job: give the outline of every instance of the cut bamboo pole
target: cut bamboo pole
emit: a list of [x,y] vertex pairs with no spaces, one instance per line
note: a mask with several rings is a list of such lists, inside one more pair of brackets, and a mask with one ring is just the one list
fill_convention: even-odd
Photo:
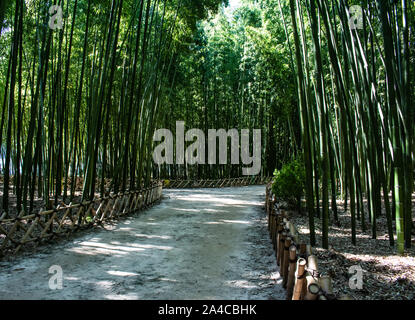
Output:
[[298,236],[298,232],[293,224],[289,221],[287,221],[286,224],[286,228],[289,230],[290,234],[290,235],[294,241],[294,242],[298,243],[299,241]]
[[307,265],[308,271],[314,271],[315,273],[318,272],[318,266],[317,257],[313,255],[310,255],[307,260]]
[[273,223],[273,229],[272,240],[274,249],[276,252],[278,245],[278,230],[279,226],[278,224],[278,220],[276,216],[274,216]]
[[318,294],[320,287],[318,284],[318,265],[316,256],[312,255],[310,255],[307,260],[307,273],[306,277],[307,283],[307,289],[305,295],[305,300],[316,300],[318,296],[317,294]]
[[275,253],[277,254],[279,243],[279,235],[281,231],[282,233],[282,229],[280,225],[280,217],[278,214],[275,218],[275,230],[274,237],[275,249]]
[[279,243],[278,250],[278,258],[277,256],[278,263],[278,267],[279,265],[281,270],[282,265],[282,261],[284,249],[285,240],[287,236],[287,233],[284,231],[282,231]]
[[317,282],[313,282],[313,283],[308,284],[307,291],[306,296],[305,294],[304,300],[316,300],[320,291],[320,287],[318,283]]
[[306,260],[302,258],[299,258],[297,262],[297,270],[296,281],[295,281],[293,293],[292,300],[300,300],[302,299],[303,289],[305,286],[305,280],[306,282],[305,276],[305,272]]
[[287,284],[287,300],[291,299],[292,297],[294,284],[295,280],[295,276],[297,261],[297,248],[293,245],[292,245],[289,250],[289,268]]
[[275,211],[273,210],[271,210],[270,217],[270,237],[272,241],[274,250],[276,246],[275,247],[274,237],[275,231],[276,225],[275,227],[276,222],[275,217]]
[[284,210],[278,208],[269,210],[279,210],[279,214],[270,214],[269,226],[273,245],[274,246],[277,264],[280,268],[280,273],[282,280],[283,287],[287,290],[286,295],[286,300],[330,300],[334,299],[331,278],[327,276],[320,277],[318,270],[318,262],[317,258],[313,253],[312,246],[300,241],[298,232],[293,223],[289,221]]
[[289,249],[292,243],[292,241],[291,237],[287,237],[284,244],[284,248],[282,269],[283,283],[283,287],[286,288],[287,286],[288,277],[289,261]]
[[273,237],[275,252],[277,252],[279,243],[279,239],[278,235],[280,227],[278,221],[278,217],[275,217],[274,232]]
[[280,260],[279,253],[281,249],[281,243],[283,228],[283,226],[280,222],[278,225],[278,232],[276,236],[277,236],[276,242],[277,246],[275,253],[277,261],[277,265],[279,266],[280,265],[279,262]]

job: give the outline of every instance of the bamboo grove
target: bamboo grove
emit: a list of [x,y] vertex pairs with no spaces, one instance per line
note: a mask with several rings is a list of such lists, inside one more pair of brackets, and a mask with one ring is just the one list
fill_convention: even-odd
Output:
[[[9,194],[13,193],[17,210],[33,211],[35,198],[43,199],[46,206],[52,205],[48,199],[53,198],[55,206],[59,200],[73,199],[77,182],[82,177],[82,199],[92,199],[97,191],[103,194],[111,190],[115,192],[138,188],[149,183],[151,178],[151,154],[149,141],[159,114],[169,111],[163,109],[163,102],[170,93],[176,55],[189,42],[197,21],[204,18],[208,12],[216,10],[220,1],[209,0],[196,2],[185,0],[118,0],[28,1],[1,1],[0,28],[0,68],[1,126],[0,134],[3,175],[3,211],[9,211]],[[61,29],[54,16],[59,12],[51,6],[58,6],[62,11]]]
[[[307,207],[312,228],[314,214],[322,217],[323,247],[328,248],[328,221],[337,222],[337,207],[336,202],[337,190],[340,189],[351,213],[352,241],[356,245],[356,231],[358,222],[363,230],[370,227],[373,239],[377,237],[376,219],[381,215],[386,215],[389,240],[392,246],[396,235],[397,251],[403,254],[404,246],[411,247],[413,174],[413,144],[414,46],[414,14],[413,1],[396,1],[380,0],[376,1],[312,0],[308,1],[290,0],[286,19],[290,19],[291,46],[294,52],[302,126],[303,147],[307,178]],[[359,5],[357,17],[352,5]],[[310,241],[316,241],[312,232]],[[367,198],[367,212],[364,206]]]
[[[164,115],[164,119],[160,119],[160,127],[169,128],[173,133],[175,124],[170,118],[184,120],[187,128],[200,128],[206,132],[210,129],[262,129],[262,166],[261,175],[271,177],[275,168],[279,168],[286,162],[297,155],[301,138],[300,121],[296,98],[295,76],[292,72],[289,55],[285,49],[285,35],[282,27],[277,25],[277,21],[267,20],[276,16],[273,8],[261,7],[259,3],[247,1],[244,5],[231,14],[222,8],[218,14],[210,16],[208,20],[199,23],[193,41],[188,51],[181,53],[175,75],[175,89],[169,97],[168,105],[171,113]],[[231,164],[229,151],[227,165],[199,165],[195,166],[171,165],[163,165],[157,173],[161,178],[183,179],[216,179],[241,177],[241,166]],[[276,31],[267,28],[268,21]]]
[[[339,210],[350,211],[353,244],[358,244],[357,230],[370,230],[374,239],[379,233],[378,217],[386,217],[388,238],[400,254],[411,245],[413,180],[415,64],[414,31],[415,3],[411,0],[242,0],[242,5],[231,14],[225,7],[228,1],[212,0],[88,0],[28,1],[1,1],[0,8],[0,115],[1,167],[3,171],[3,211],[15,205],[17,210],[31,211],[39,198],[48,206],[80,196],[89,200],[97,193],[118,192],[148,185],[152,179],[217,179],[241,176],[241,165],[154,165],[152,159],[153,133],[158,127],[174,131],[176,121],[185,121],[187,128],[212,129],[262,129],[262,176],[270,176],[290,160],[303,158],[306,172],[305,197],[310,229],[310,243],[316,245],[315,226],[321,222],[322,246],[328,248],[328,225],[339,223]],[[52,5],[61,6],[63,13],[62,28],[50,28],[49,21],[54,13],[49,11]],[[78,183],[82,183],[82,192],[76,193]],[[336,203],[344,199],[344,208]]]
[[[175,94],[171,96],[175,118],[184,118],[196,127],[261,127],[264,133],[263,174],[270,174],[288,160],[303,155],[306,172],[306,205],[309,218],[311,244],[315,244],[315,217],[321,221],[323,247],[328,248],[328,227],[330,223],[338,224],[338,211],[342,209],[351,211],[352,243],[357,244],[357,229],[370,230],[374,239],[378,232],[377,218],[386,215],[390,245],[395,245],[395,235],[399,253],[411,245],[413,176],[413,154],[414,34],[414,8],[413,1],[277,0],[247,1],[230,18],[223,12],[199,27],[192,53],[186,53],[178,70]],[[209,168],[197,168],[196,176],[211,177]],[[216,175],[233,175],[230,167],[219,171],[215,168]],[[338,208],[337,201],[340,195],[345,202],[344,208]]]

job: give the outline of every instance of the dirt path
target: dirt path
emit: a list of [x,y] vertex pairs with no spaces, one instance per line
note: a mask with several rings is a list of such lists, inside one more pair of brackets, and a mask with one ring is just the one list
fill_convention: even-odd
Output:
[[[23,256],[9,262],[0,262],[0,299],[276,299],[284,299],[284,292],[280,285],[281,281],[274,262],[272,246],[267,232],[265,212],[261,209],[265,191],[263,186],[254,187],[189,190],[165,190],[162,203],[145,212],[140,213],[105,229],[89,231],[72,240],[42,247],[34,254]],[[60,265],[63,271],[63,288],[56,290],[49,289],[49,268],[53,265]]]

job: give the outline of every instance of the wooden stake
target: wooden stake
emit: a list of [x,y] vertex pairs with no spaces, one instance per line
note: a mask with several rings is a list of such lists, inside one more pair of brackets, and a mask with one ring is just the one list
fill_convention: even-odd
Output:
[[283,287],[286,288],[287,286],[288,278],[289,258],[289,249],[291,245],[292,241],[293,240],[289,237],[287,237],[285,241],[284,248],[284,252],[282,269],[283,283]]
[[293,244],[289,249],[289,256],[290,260],[289,261],[289,270],[287,284],[287,300],[289,300],[292,298],[295,279],[295,275],[297,263],[297,259],[296,255],[297,251],[296,247]]
[[305,278],[305,272],[306,260],[302,258],[299,258],[297,262],[297,273],[296,280],[294,285],[294,289],[293,293],[292,300],[300,300],[302,299],[303,287],[304,289],[306,279]]
[[[318,284],[318,267],[317,260],[316,256],[312,255],[310,255],[307,260],[307,269],[308,269],[306,277],[307,283],[307,289],[305,293],[305,299],[308,300],[316,300],[318,296],[317,295],[319,291],[320,287]],[[318,290],[317,290],[315,285],[317,285]]]
[[315,300],[318,298],[318,294],[320,290],[320,287],[318,283],[316,282],[312,283],[311,282],[308,286],[308,289],[306,294],[304,298],[304,300]]
[[280,266],[281,268],[282,264],[283,251],[285,240],[287,235],[285,231],[282,231],[279,242],[278,251],[277,262],[278,266]]

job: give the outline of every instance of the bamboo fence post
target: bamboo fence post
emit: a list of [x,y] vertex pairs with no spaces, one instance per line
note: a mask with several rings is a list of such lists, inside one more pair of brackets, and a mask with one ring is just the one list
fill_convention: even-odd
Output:
[[289,250],[289,270],[287,284],[287,300],[289,300],[292,298],[293,290],[295,279],[295,274],[297,263],[297,250],[296,246],[292,245]]
[[274,246],[274,251],[276,252],[278,245],[278,230],[279,226],[278,221],[278,216],[276,215],[274,215],[273,224],[273,239],[272,239]]
[[317,259],[315,255],[310,255],[307,260],[307,277],[306,275],[307,283],[307,291],[305,296],[305,300],[313,300],[317,299],[320,288],[318,281],[318,269]]
[[303,287],[304,289],[306,279],[305,278],[305,272],[306,260],[302,258],[299,258],[297,262],[297,274],[294,286],[292,300],[301,300],[303,292]]
[[[282,261],[284,248],[285,240],[287,236],[287,233],[284,231],[282,231],[279,243],[278,250],[277,263],[279,267],[280,265],[280,270],[282,267]],[[281,270],[280,273],[281,275]]]
[[277,250],[277,246],[278,246],[277,240],[278,236],[277,237],[279,224],[278,222],[279,220],[278,214],[277,216],[276,211],[274,208],[273,213],[273,220],[272,235],[272,239],[274,247],[274,250]]
[[[287,212],[278,206],[274,206],[274,200],[272,199],[272,193],[267,193],[271,190],[268,184],[266,187],[266,201],[265,208],[268,215],[268,226],[277,261],[280,271],[283,287],[287,290],[286,295],[286,300],[331,300],[335,299],[333,292],[331,277],[325,276],[320,276],[318,272],[318,262],[317,258],[313,253],[312,246],[302,241],[300,244],[300,236],[294,224],[289,220]],[[348,301],[348,295],[343,298]],[[280,214],[275,214],[277,209]]]
[[[277,264],[279,267],[280,263],[280,256],[281,244],[283,229],[283,225],[281,222],[278,224],[278,228],[277,241],[277,248],[275,252],[275,253],[277,260]],[[280,215],[279,217],[279,222],[280,220]]]
[[288,277],[289,259],[289,249],[291,245],[292,241],[290,237],[287,237],[284,244],[284,252],[282,268],[283,283],[283,287],[286,288],[287,286]]
[[298,243],[299,241],[298,231],[296,229],[294,225],[294,224],[287,220],[286,224],[286,228],[289,230],[291,238],[292,237],[294,241],[294,242]]
[[280,225],[279,220],[280,222],[280,217],[278,216],[277,215],[275,219],[274,232],[273,236],[274,250],[277,258],[277,253],[279,242]]
[[266,188],[265,201],[265,206],[266,212],[268,216],[268,227],[270,226],[270,222],[269,207],[269,188],[267,184]]
[[318,283],[316,282],[308,285],[307,292],[304,298],[304,300],[315,300],[319,297],[318,295],[320,291],[320,287]]

